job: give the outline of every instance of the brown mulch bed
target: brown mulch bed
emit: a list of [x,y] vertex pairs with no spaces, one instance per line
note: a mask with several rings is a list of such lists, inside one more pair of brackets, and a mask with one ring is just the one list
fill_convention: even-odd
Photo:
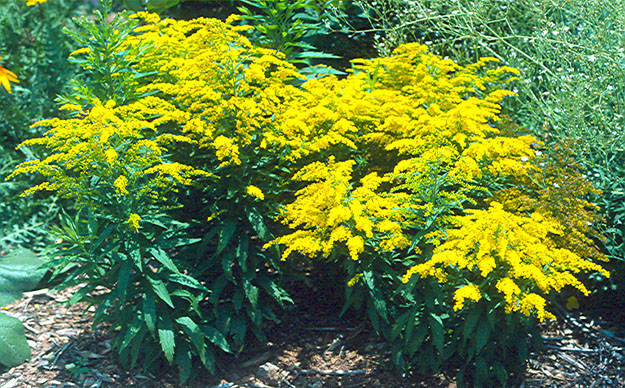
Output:
[[[396,388],[402,387],[456,388],[454,381],[441,376],[411,376],[403,378],[391,367],[390,356],[383,343],[361,323],[338,319],[335,312],[292,311],[269,335],[269,343],[245,350],[240,357],[220,360],[216,376],[201,375],[192,383],[178,384],[175,371],[164,370],[160,377],[145,373],[138,369],[128,371],[115,362],[110,344],[110,336],[102,329],[93,330],[90,323],[92,312],[83,313],[84,305],[78,304],[71,307],[60,303],[68,300],[74,290],[56,292],[42,290],[26,293],[22,299],[2,309],[6,313],[21,319],[24,324],[31,349],[32,360],[0,374],[0,388],[63,388],[78,387],[101,388],[139,387],[146,388],[279,388],[365,387]],[[557,322],[544,326],[545,350],[537,354],[532,354],[526,374],[521,386],[525,388],[582,388],[625,387],[625,341],[614,334],[614,328],[581,315],[562,311]]]

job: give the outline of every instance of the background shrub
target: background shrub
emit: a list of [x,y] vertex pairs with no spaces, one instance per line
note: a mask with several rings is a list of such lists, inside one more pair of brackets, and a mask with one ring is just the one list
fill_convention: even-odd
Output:
[[8,250],[20,245],[42,249],[48,242],[45,231],[48,221],[55,216],[58,209],[54,197],[39,196],[27,199],[19,198],[18,194],[26,188],[26,184],[4,181],[16,164],[25,157],[32,157],[28,152],[16,152],[15,147],[22,141],[41,132],[31,126],[35,121],[58,115],[58,107],[55,102],[56,96],[69,90],[69,81],[78,70],[67,62],[67,56],[76,46],[63,32],[63,28],[73,28],[72,18],[89,9],[89,2],[69,0],[55,0],[42,4],[27,6],[25,1],[0,1],[0,51],[3,66],[17,74],[19,82],[12,85],[12,94],[7,94],[3,89],[0,95],[0,176],[0,196],[4,199],[0,203],[0,250]]

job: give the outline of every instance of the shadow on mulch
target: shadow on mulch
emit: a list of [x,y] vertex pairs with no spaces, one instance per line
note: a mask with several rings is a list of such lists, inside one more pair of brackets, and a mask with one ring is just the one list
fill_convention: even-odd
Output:
[[[357,316],[338,316],[340,304],[332,294],[318,294],[313,289],[297,305],[302,307],[285,312],[281,322],[268,331],[268,344],[252,343],[239,357],[229,356],[218,359],[216,377],[201,371],[193,383],[179,384],[175,369],[165,366],[157,377],[137,369],[127,371],[115,361],[110,345],[110,336],[102,329],[92,330],[90,326],[92,313],[79,304],[70,307],[59,303],[68,300],[75,289],[53,293],[43,290],[26,293],[24,298],[8,306],[4,312],[23,320],[32,351],[32,361],[0,373],[0,388],[62,388],[79,387],[102,388],[138,387],[145,388],[280,388],[365,387],[388,388],[412,387],[429,388],[454,388],[456,383],[441,376],[410,376],[404,379],[392,366],[389,349]],[[625,386],[625,340],[614,336],[614,323],[559,309],[558,321],[543,325],[545,348],[540,354],[532,354],[521,387],[528,388],[600,388]]]

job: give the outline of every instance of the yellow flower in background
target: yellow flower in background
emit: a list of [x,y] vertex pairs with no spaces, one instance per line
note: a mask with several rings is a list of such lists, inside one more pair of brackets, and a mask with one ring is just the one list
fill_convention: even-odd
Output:
[[44,3],[48,0],[27,0],[26,6],[31,6]]
[[568,310],[572,310],[579,309],[580,307],[579,303],[576,297],[574,296],[570,296],[567,300],[566,307]]
[[[18,83],[17,76],[12,72],[8,70],[1,66],[0,67],[0,84],[6,89],[8,93],[11,93],[11,89],[10,82],[13,82]],[[0,57],[0,62],[2,59],[2,57]]]

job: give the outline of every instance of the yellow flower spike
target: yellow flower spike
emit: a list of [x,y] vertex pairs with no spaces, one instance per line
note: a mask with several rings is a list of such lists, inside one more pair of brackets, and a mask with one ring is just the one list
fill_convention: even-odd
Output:
[[247,194],[251,196],[258,198],[256,199],[264,200],[264,194],[261,189],[253,185],[249,185],[246,189]]
[[138,214],[132,213],[129,217],[127,221],[128,224],[136,231],[139,229],[140,225],[141,218]]
[[479,301],[483,297],[477,285],[472,284],[470,285],[466,285],[456,290],[454,294],[454,298],[455,304],[453,307],[454,311],[461,310],[464,306],[464,301],[469,300],[475,302]]
[[[19,82],[16,75],[12,72],[1,66],[0,67],[0,84],[6,89],[8,93],[11,93],[11,87],[10,82],[19,83]],[[2,57],[0,57],[0,62],[2,59]]]
[[125,176],[121,175],[114,181],[113,185],[116,189],[116,192],[120,195],[125,195],[129,193],[127,189],[128,180]]

